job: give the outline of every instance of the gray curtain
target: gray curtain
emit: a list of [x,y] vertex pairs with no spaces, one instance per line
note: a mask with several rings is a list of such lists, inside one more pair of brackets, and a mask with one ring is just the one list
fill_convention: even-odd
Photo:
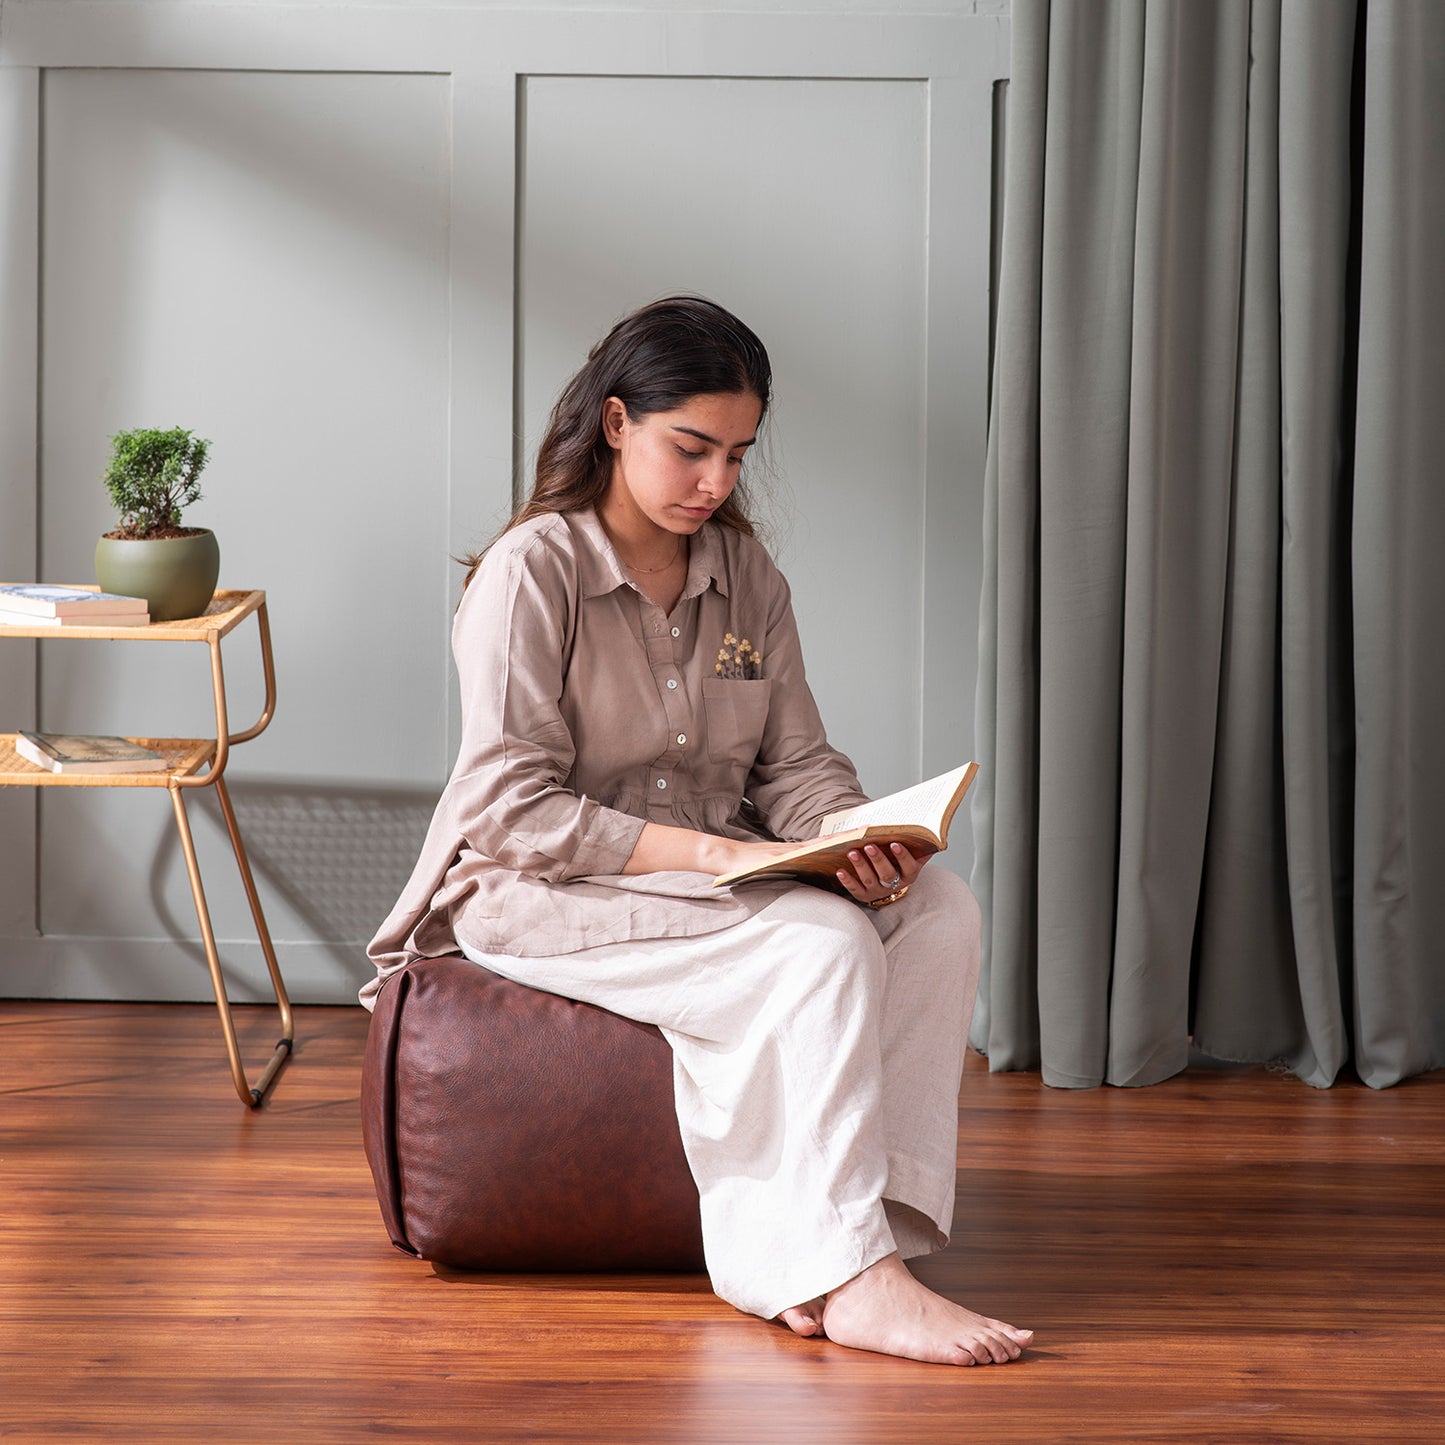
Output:
[[972,1040],[998,1069],[1039,1067],[1050,1085],[1149,1084],[1185,1067],[1191,1046],[1220,1059],[1281,1063],[1321,1087],[1349,1066],[1375,1087],[1445,1064],[1445,329],[1445,3],[1356,0],[1015,0],[987,493],[974,884],[985,912],[985,965]]

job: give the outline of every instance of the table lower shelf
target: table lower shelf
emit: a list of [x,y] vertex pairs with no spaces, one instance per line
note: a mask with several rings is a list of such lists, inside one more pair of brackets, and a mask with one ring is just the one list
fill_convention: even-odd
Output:
[[132,737],[128,740],[161,754],[167,762],[164,770],[140,772],[54,773],[20,756],[15,749],[16,734],[0,734],[0,786],[167,787],[172,777],[193,775],[205,768],[215,757],[216,743],[212,739]]

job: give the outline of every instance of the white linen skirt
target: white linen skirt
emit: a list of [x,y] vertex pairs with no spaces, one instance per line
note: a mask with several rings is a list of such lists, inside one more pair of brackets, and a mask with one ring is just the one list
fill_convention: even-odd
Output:
[[715,1293],[742,1310],[768,1317],[834,1289],[895,1249],[907,1259],[945,1246],[956,1196],[958,1090],[980,963],[980,913],[968,885],[939,866],[925,868],[904,899],[879,910],[800,884],[745,922],[702,935],[611,944],[551,957],[522,958],[481,952],[467,943],[464,916],[456,921],[457,942],[471,960],[519,983],[602,1007],[660,1028],[673,1050],[675,1103],[685,1153],[699,1189],[706,1260]]

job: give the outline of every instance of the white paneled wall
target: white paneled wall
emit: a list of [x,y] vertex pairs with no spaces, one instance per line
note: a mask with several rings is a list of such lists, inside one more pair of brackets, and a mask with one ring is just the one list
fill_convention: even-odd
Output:
[[[232,757],[233,792],[293,997],[348,1001],[368,970],[361,948],[404,880],[456,741],[446,630],[461,573],[450,559],[496,530],[559,386],[601,331],[632,306],[674,290],[699,290],[736,309],[770,344],[778,405],[758,481],[775,549],[792,579],[813,682],[832,732],[877,792],[959,762],[971,749],[985,408],[992,87],[1003,72],[1008,28],[996,5],[770,6],[503,9],[489,5],[258,5],[187,0],[6,0],[0,22],[0,570],[7,579],[88,580],[95,537],[111,523],[98,478],[110,434],[122,427],[188,425],[215,441],[202,499],[188,517],[221,537],[223,585],[267,589],[280,679],[276,722]],[[164,799],[152,790],[0,791],[0,996],[206,998],[194,918]],[[203,733],[210,720],[203,648],[0,643],[0,727]],[[258,995],[259,957],[214,811],[201,804],[196,832],[223,953],[239,997]],[[226,645],[235,721],[247,723],[260,701],[257,648],[245,629]],[[949,860],[968,865],[966,835]]]
[[927,87],[916,81],[548,78],[526,84],[525,185],[521,232],[522,389],[526,437],[539,439],[555,394],[596,336],[632,307],[672,290],[699,290],[738,312],[768,344],[775,371],[776,406],[756,485],[778,557],[791,580],[815,691],[835,742],[858,760],[870,791],[888,792],[917,780],[922,600],[920,545],[925,502],[923,360],[926,329]]

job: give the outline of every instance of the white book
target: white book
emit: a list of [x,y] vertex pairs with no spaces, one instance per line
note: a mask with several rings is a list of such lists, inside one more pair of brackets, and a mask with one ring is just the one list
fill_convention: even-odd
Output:
[[40,766],[57,773],[116,773],[162,771],[168,765],[162,755],[122,737],[114,736],[74,735],[22,732],[16,736],[14,747],[17,754]]
[[150,620],[148,611],[56,616],[46,616],[15,611],[0,607],[0,626],[61,628],[72,627],[102,627],[147,626]]
[[33,584],[0,584],[0,613],[12,613],[41,618],[92,617],[148,613],[148,601],[144,598],[114,594],[78,587],[37,583]]

